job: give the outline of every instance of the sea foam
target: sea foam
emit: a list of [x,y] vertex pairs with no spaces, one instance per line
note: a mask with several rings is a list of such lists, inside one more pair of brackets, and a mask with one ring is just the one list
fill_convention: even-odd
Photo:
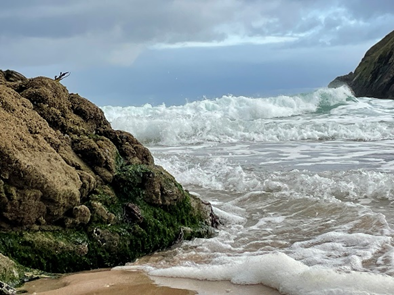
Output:
[[222,264],[212,265],[198,265],[180,266],[158,269],[150,267],[132,266],[117,267],[116,269],[120,269],[131,270],[137,268],[144,268],[151,276],[160,276],[215,281],[230,281],[235,284],[262,284],[273,288],[284,294],[300,295],[335,294],[358,295],[391,294],[394,289],[394,278],[384,275],[375,274],[351,271],[349,272],[340,272],[317,266],[311,267],[297,261],[283,253],[278,252],[269,254],[245,257],[235,257],[222,261]]
[[[218,190],[242,193],[252,191],[263,191],[271,193],[277,197],[292,198],[313,198],[319,200],[337,200],[353,202],[370,200],[374,201],[385,200],[394,201],[394,174],[364,169],[354,169],[342,171],[323,171],[319,172],[294,169],[290,171],[274,171],[266,166],[273,166],[272,162],[275,162],[276,167],[281,167],[289,161],[297,161],[298,157],[302,159],[306,168],[325,164],[324,159],[328,158],[329,147],[325,146],[324,158],[320,158],[315,149],[313,157],[299,155],[289,159],[284,156],[282,151],[286,148],[284,144],[282,150],[278,147],[278,154],[283,157],[271,162],[272,158],[266,159],[264,152],[260,155],[256,149],[251,155],[245,150],[245,155],[228,155],[224,156],[214,155],[198,156],[198,151],[190,154],[175,154],[162,157],[157,153],[153,153],[156,157],[156,163],[164,167],[184,185],[189,186],[196,186],[212,190]],[[339,151],[334,157],[341,160],[343,164],[338,163],[335,167],[339,168],[343,165],[347,166],[351,158],[341,158]],[[243,165],[244,158],[251,162],[256,161],[261,162],[253,168]],[[377,163],[384,162],[378,158],[377,151],[369,147],[374,155],[373,161]],[[366,148],[366,152],[360,153],[359,157],[367,159],[368,153]],[[352,156],[358,156],[350,147],[347,153],[353,153]],[[305,165],[308,160],[311,166]]]

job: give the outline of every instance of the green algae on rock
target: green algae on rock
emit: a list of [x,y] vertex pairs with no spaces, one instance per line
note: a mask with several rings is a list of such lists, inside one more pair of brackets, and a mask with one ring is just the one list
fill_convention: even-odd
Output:
[[0,255],[0,281],[5,282],[9,283],[7,284],[15,285],[20,282],[23,278],[25,274],[24,275],[25,268],[20,265],[9,258],[1,254]]
[[[77,94],[69,94],[66,88],[57,81],[43,77],[28,79],[19,73],[8,70],[0,73],[0,252],[18,266],[18,271],[26,267],[51,272],[69,272],[102,267],[110,267],[128,262],[151,252],[167,248],[181,240],[196,237],[210,237],[218,223],[210,205],[191,195],[162,167],[155,165],[151,153],[129,133],[113,129],[99,108]],[[11,283],[21,278],[20,273],[13,277],[2,271],[0,263],[0,280]]]

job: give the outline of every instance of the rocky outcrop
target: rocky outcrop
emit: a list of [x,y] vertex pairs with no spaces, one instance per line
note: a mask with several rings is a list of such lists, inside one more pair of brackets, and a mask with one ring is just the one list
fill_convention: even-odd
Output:
[[0,71],[0,252],[23,265],[51,272],[63,272],[111,266],[126,262],[153,251],[171,246],[177,240],[185,227],[192,229],[190,237],[207,236],[212,233],[211,227],[217,225],[211,206],[192,196],[163,168],[154,164],[154,160],[148,149],[142,145],[129,133],[113,129],[99,108],[81,96],[71,93],[58,81],[44,77],[28,79],[15,71]]
[[338,77],[331,82],[328,87],[334,88],[345,84],[349,86],[357,97],[394,98],[394,31],[393,31],[382,39],[382,40],[369,49],[355,71],[350,73],[347,75]]

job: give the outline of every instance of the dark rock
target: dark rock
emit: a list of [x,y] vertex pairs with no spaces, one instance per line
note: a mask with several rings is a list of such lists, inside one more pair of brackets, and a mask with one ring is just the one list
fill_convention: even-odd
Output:
[[354,72],[347,75],[338,77],[331,82],[328,86],[334,88],[346,84],[353,90],[355,96],[360,97],[391,98],[390,99],[394,98],[394,31],[393,31],[372,47],[367,52]]
[[349,86],[351,83],[354,77],[354,73],[352,72],[350,72],[350,73],[346,75],[340,76],[336,78],[331,82],[329,83],[328,87],[331,88],[337,88],[342,86],[345,85]]
[[132,203],[129,203],[124,206],[124,217],[127,221],[128,222],[132,223],[134,222],[138,223],[142,223],[144,219],[141,212],[140,208],[136,205]]
[[200,214],[200,215],[203,219],[205,224],[209,225],[214,228],[218,228],[218,226],[222,224],[221,223],[218,217],[214,214],[213,210],[212,205],[208,202],[203,201],[196,196],[192,194],[190,194],[190,199],[192,204],[193,210],[195,210],[196,214]]
[[4,77],[6,81],[11,82],[16,82],[20,81],[24,82],[28,80],[26,77],[18,72],[11,70],[7,70],[2,73],[4,73]]

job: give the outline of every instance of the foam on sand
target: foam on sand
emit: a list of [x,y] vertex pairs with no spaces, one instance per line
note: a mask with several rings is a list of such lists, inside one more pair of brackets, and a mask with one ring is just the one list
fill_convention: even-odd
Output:
[[304,295],[339,294],[353,295],[370,294],[392,294],[394,287],[394,278],[389,276],[360,272],[340,272],[330,269],[316,266],[310,267],[300,262],[295,260],[283,253],[274,253],[272,254],[261,255],[234,259],[226,263],[214,265],[203,265],[179,266],[163,269],[150,269],[149,274],[153,276],[158,276],[182,278],[191,278],[199,280],[220,281],[230,281],[234,284],[241,285],[249,285],[260,284],[271,287],[284,294]]

